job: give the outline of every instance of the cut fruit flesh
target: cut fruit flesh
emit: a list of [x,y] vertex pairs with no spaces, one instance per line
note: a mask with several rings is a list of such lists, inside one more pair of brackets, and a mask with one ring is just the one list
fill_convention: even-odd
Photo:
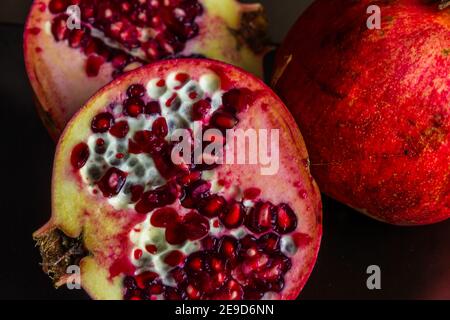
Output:
[[[307,154],[299,131],[280,100],[260,81],[239,69],[213,61],[182,59],[157,63],[121,77],[95,95],[69,124],[59,143],[55,163],[53,181],[53,216],[49,224],[34,235],[40,238],[57,228],[73,239],[82,236],[83,244],[89,255],[81,259],[82,285],[93,298],[156,299],[295,299],[303,287],[314,265],[321,237],[321,208],[320,195],[307,166]],[[193,129],[195,124],[209,125],[215,113],[231,113],[236,120],[234,129],[279,130],[279,170],[273,175],[263,175],[260,164],[226,164],[209,167],[195,165],[180,168],[167,161],[167,151],[170,147],[169,139],[177,128]],[[161,114],[142,114],[130,116],[122,106],[137,86],[145,87],[146,91],[140,98],[143,104],[160,103]],[[253,232],[248,226],[246,217],[257,203],[268,203],[271,210],[258,220],[267,222],[263,229]],[[240,89],[248,98],[245,106],[236,106],[237,113],[222,105],[222,95],[234,89]],[[200,99],[210,100],[212,106],[201,121],[193,122],[191,108]],[[126,121],[130,128],[120,139],[110,133],[117,124]],[[78,152],[82,143],[88,145],[89,151]],[[178,104],[167,103],[175,94]],[[252,194],[254,199],[244,199],[244,194]],[[180,74],[186,74],[190,78],[181,80]],[[197,92],[194,100],[188,92]],[[237,146],[234,156],[243,150]],[[167,130],[162,122],[162,118],[166,120]]]

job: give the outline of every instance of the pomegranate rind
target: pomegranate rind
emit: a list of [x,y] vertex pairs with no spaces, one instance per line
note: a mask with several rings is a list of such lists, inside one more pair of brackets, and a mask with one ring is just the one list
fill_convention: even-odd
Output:
[[289,33],[278,53],[273,81],[275,90],[285,102],[296,119],[305,138],[312,163],[312,172],[323,192],[373,218],[395,225],[425,225],[445,220],[450,217],[450,187],[449,180],[450,146],[449,142],[450,128],[450,53],[450,9],[438,10],[438,3],[404,0],[376,4],[381,7],[382,23],[380,30],[370,30],[364,27],[369,16],[365,13],[372,1],[361,1],[356,3],[334,0],[330,1],[316,1],[303,15]]
[[298,251],[292,258],[294,262],[291,269],[285,276],[286,285],[281,294],[275,295],[272,299],[296,299],[305,284],[316,261],[322,234],[322,210],[320,192],[309,171],[308,163],[308,155],[300,132],[292,117],[277,96],[257,78],[238,68],[215,61],[203,60],[180,59],[155,63],[136,70],[117,79],[97,93],[76,115],[68,124],[58,144],[54,165],[52,191],[52,219],[45,229],[57,228],[73,239],[82,235],[89,256],[81,260],[82,286],[95,299],[121,299],[123,274],[113,272],[120,262],[122,272],[125,263],[121,262],[131,251],[128,234],[132,227],[145,219],[146,215],[137,214],[134,210],[116,211],[100,195],[94,196],[86,190],[70,163],[70,154],[75,145],[84,140],[91,134],[90,124],[92,119],[131,84],[147,79],[166,76],[171,71],[180,71],[194,76],[213,71],[223,79],[223,85],[231,88],[243,86],[258,93],[257,99],[245,113],[240,113],[240,122],[238,128],[270,129],[275,128],[280,129],[280,171],[274,176],[261,176],[260,165],[221,165],[217,170],[217,175],[228,181],[238,184],[243,190],[248,187],[257,187],[267,196],[267,200],[278,204],[281,200],[289,204],[297,214],[298,224],[296,231],[302,241],[298,243]]
[[[113,68],[110,63],[103,64],[97,77],[88,77],[85,70],[86,56],[77,49],[70,48],[65,41],[56,43],[50,29],[50,22],[53,16],[47,8],[50,0],[34,0],[26,23],[24,35],[24,53],[26,70],[33,89],[37,98],[36,103],[39,114],[52,137],[57,140],[67,123],[79,108],[85,104],[90,97],[102,87],[113,80],[112,76]],[[200,30],[199,35],[187,42],[184,50],[177,54],[184,56],[199,55],[233,64],[259,76],[263,75],[263,58],[269,49],[266,45],[265,31],[267,27],[267,23],[262,6],[258,4],[241,4],[235,0],[201,0],[205,13],[197,19]],[[251,21],[245,21],[245,17],[252,17]]]

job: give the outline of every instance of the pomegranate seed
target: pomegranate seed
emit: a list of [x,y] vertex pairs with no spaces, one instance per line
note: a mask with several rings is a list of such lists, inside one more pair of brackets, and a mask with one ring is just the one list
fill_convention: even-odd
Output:
[[201,205],[200,212],[205,216],[209,218],[217,217],[221,213],[222,213],[224,209],[226,204],[226,200],[222,197],[217,195],[212,195],[204,200]]
[[146,245],[146,247],[145,247],[147,252],[151,254],[154,254],[158,252],[156,251],[158,251],[156,246],[154,245],[149,244],[151,245]]
[[89,3],[84,1],[80,4],[81,12],[81,16],[85,19],[89,19],[94,17],[95,11],[93,3]]
[[118,69],[122,69],[127,65],[128,61],[128,56],[124,54],[117,54],[112,58],[111,62],[114,68]]
[[182,84],[185,84],[189,79],[190,78],[188,74],[184,73],[179,73],[175,76],[175,80]]
[[100,138],[96,140],[95,152],[98,154],[104,154],[106,152],[106,148],[105,141],[102,139]]
[[136,289],[137,285],[137,284],[134,278],[130,276],[126,276],[128,277],[125,277],[123,284],[126,289],[131,290],[132,290]]
[[179,96],[175,93],[166,101],[165,106],[168,107],[168,108],[173,106],[173,104],[174,106],[176,101],[178,97]]
[[185,257],[183,253],[182,252],[178,250],[174,250],[174,251],[169,252],[165,258],[164,257],[164,262],[168,265],[172,267],[174,267],[181,264],[183,261]]
[[251,105],[253,98],[252,96],[253,94],[249,89],[245,88],[239,89],[233,89],[225,93],[222,98],[224,108],[232,112],[232,113],[236,113],[244,111]]
[[190,185],[189,190],[190,196],[195,200],[199,200],[205,197],[209,192],[211,188],[211,183],[207,181],[202,180],[198,180],[196,181]]
[[208,220],[202,216],[194,212],[190,212],[184,216],[184,220],[183,224],[186,237],[192,241],[197,240],[202,238],[208,234],[210,225]]
[[192,108],[194,108],[192,110],[193,114],[192,115],[193,120],[200,121],[198,120],[203,120],[207,114],[208,114],[211,109],[211,105],[209,100],[205,99],[206,100],[201,100],[195,103]]
[[148,292],[153,295],[158,295],[164,292],[164,287],[160,281],[154,281],[154,282],[150,284],[148,288]]
[[157,114],[161,114],[161,110],[159,102],[156,101],[152,101],[147,104],[144,109],[144,113],[150,115]]
[[214,237],[210,236],[206,236],[208,237],[203,238],[201,244],[202,242],[202,247],[206,250],[212,250],[216,249],[217,243],[218,243],[218,239]]
[[150,144],[154,137],[152,133],[152,132],[145,130],[143,131],[139,131],[135,133],[134,138],[133,136],[134,141],[139,149],[139,153],[145,151],[143,150],[148,148],[146,147]]
[[133,98],[139,98],[145,95],[146,90],[144,86],[140,84],[133,84],[135,85],[131,85],[127,90],[127,93],[128,97]]
[[81,46],[82,44],[82,42],[86,35],[86,31],[82,29],[75,29],[70,32],[69,39],[69,43],[70,47],[75,48],[77,48]]
[[134,185],[133,187],[132,185],[130,189],[131,193],[131,201],[133,202],[137,202],[141,197],[144,191],[144,187],[139,185]]
[[229,296],[228,296],[230,300],[235,300],[242,299],[243,297],[243,291],[241,286],[234,280],[230,280],[227,285],[229,292]]
[[188,95],[191,100],[195,100],[198,96],[198,93],[194,91],[193,91],[188,94]]
[[177,283],[180,284],[184,282],[187,278],[185,271],[181,267],[177,267],[171,271],[170,274]]
[[209,192],[211,188],[211,183],[203,180],[197,180],[187,187],[185,191],[185,195],[183,199],[182,200],[182,205],[186,208],[193,208],[197,206],[197,204],[201,202],[201,200],[209,196]]
[[244,191],[244,198],[250,200],[254,200],[258,198],[261,194],[261,190],[258,188],[249,188]]
[[275,213],[274,226],[274,230],[281,234],[286,234],[292,232],[296,229],[297,225],[297,218],[294,212],[291,207],[286,204],[282,204],[273,209]]
[[257,245],[257,241],[255,237],[249,234],[244,237],[245,238],[240,239],[241,250],[243,253],[249,255],[247,254],[254,255],[258,250]]
[[142,257],[143,253],[142,250],[138,249],[137,248],[134,252],[134,257],[137,261],[138,260]]
[[56,14],[60,13],[65,12],[69,4],[69,1],[67,0],[51,0],[48,6],[49,10],[52,14]]
[[127,122],[125,121],[121,121],[117,123],[110,129],[110,134],[119,139],[121,139],[125,138],[129,131],[129,126]]
[[160,79],[156,84],[157,86],[161,88],[166,86],[166,83],[164,79]]
[[[165,149],[168,147],[168,143],[164,139],[160,138],[153,134],[153,132],[144,130],[145,131],[140,131],[136,132],[133,138],[134,140],[132,145],[131,140],[128,146],[134,149],[129,151],[132,153],[138,153],[145,152],[151,154],[154,159],[156,167],[158,161],[157,157],[163,158]],[[169,160],[170,158],[170,151],[169,153]],[[160,171],[161,175],[164,173]],[[167,158],[163,160],[168,160]]]
[[235,238],[228,236],[226,236],[221,239],[219,246],[218,252],[223,256],[228,258],[231,263],[232,261],[232,263],[236,260],[237,256],[237,252],[239,248],[238,246],[238,242]]
[[280,272],[284,274],[285,273],[289,271],[291,269],[292,265],[291,259],[279,253],[280,254],[276,254],[271,257],[272,261],[271,266],[279,269]]
[[269,202],[265,203],[261,202],[256,204],[254,208],[250,209],[250,210],[245,219],[245,226],[251,231],[257,234],[259,234],[269,230],[272,225],[273,216],[272,211],[273,206]]
[[175,209],[171,208],[162,208],[157,210],[152,214],[151,219],[151,224],[156,227],[163,228],[165,228],[176,223],[179,219],[179,216]]
[[167,287],[164,293],[164,298],[167,300],[182,300],[183,297],[181,293],[175,288],[171,287]]
[[136,118],[137,117],[141,114],[142,114],[144,109],[144,105],[143,101],[137,98],[132,98],[125,100],[124,104],[125,108],[125,112],[128,116]]
[[186,268],[188,272],[194,273],[199,273],[203,271],[203,263],[204,259],[203,254],[202,252],[196,252],[192,254],[187,258],[185,269]]
[[224,270],[224,265],[223,261],[219,258],[214,256],[213,255],[210,259],[209,265],[212,270],[219,272]]
[[104,112],[106,113],[101,113],[94,117],[93,122],[92,120],[91,128],[94,133],[104,133],[108,131],[114,124],[114,118],[110,113]]
[[271,253],[276,252],[280,250],[280,237],[274,233],[267,233],[258,239],[258,244],[260,248],[269,253]]
[[221,111],[216,111],[213,115],[211,121],[213,125],[221,129],[231,129],[235,127],[237,125],[238,121],[236,117],[229,113]]
[[[159,275],[157,273],[153,272],[145,272],[136,276],[136,283],[139,288],[143,289],[146,287],[157,278],[158,278]],[[142,252],[141,250],[141,254],[142,256]],[[138,259],[140,258],[135,258]]]
[[166,229],[165,236],[167,242],[172,245],[181,245],[187,241],[187,234],[186,236],[184,225],[180,224],[181,223],[177,223],[172,225],[171,225]]
[[[34,28],[29,28],[28,31],[30,34],[37,35],[41,32],[41,29],[37,27],[32,27]],[[39,49],[42,50],[42,48]],[[39,50],[38,52],[40,52]]]
[[86,143],[79,143],[73,150],[71,156],[71,163],[74,168],[78,170],[82,168],[86,163],[90,155],[89,147],[88,147]]
[[[244,293],[244,299],[247,300],[259,300],[263,297],[264,293],[260,288],[253,290],[250,288],[245,288]],[[264,287],[263,289],[265,289]]]
[[68,16],[66,15],[62,15],[56,18],[55,18],[52,24],[51,29],[53,35],[56,41],[62,41],[68,37],[69,35],[69,30],[67,26],[67,22]]
[[90,77],[95,77],[99,74],[100,68],[106,61],[104,57],[94,54],[88,57],[85,68],[86,70],[86,74]]
[[233,203],[228,209],[228,210],[220,214],[219,218],[223,225],[230,229],[233,229],[238,227],[243,223],[244,217],[244,209],[240,203]]
[[116,168],[110,168],[97,184],[100,189],[105,197],[112,197],[116,195],[120,192],[122,188],[125,183],[127,175],[126,173]]
[[186,289],[186,292],[189,298],[195,300],[199,299],[201,295],[199,290],[195,288],[192,284],[189,284]]
[[181,185],[186,187],[187,186],[195,181],[199,180],[201,177],[201,172],[190,172],[188,173],[183,175],[179,177],[178,178],[178,183],[182,184]]
[[96,39],[92,38],[89,38],[84,46],[84,52],[86,56],[91,56],[89,55],[96,54],[99,50],[100,45],[99,43]]
[[226,273],[222,272],[218,272],[215,276],[214,279],[215,285],[216,287],[220,287],[224,284],[227,279],[227,277]]
[[157,136],[161,138],[163,138],[167,136],[168,134],[168,126],[166,120],[166,119],[162,117],[155,120],[152,126],[152,132]]

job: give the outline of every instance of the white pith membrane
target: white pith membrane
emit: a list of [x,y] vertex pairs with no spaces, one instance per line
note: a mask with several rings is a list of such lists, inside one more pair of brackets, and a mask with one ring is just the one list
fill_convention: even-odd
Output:
[[[204,119],[209,119],[214,112],[221,108],[223,92],[219,76],[211,72],[203,74],[196,79],[188,78],[184,72],[172,72],[164,79],[152,79],[146,83],[141,83],[147,90],[141,99],[146,103],[156,101],[160,104],[161,114],[141,114],[137,117],[128,116],[124,112],[125,94],[121,94],[118,100],[105,107],[107,112],[113,115],[116,124],[123,121],[128,122],[129,130],[125,137],[120,139],[112,135],[109,131],[104,133],[92,133],[86,142],[89,148],[89,158],[79,171],[83,182],[93,196],[102,195],[98,183],[110,168],[116,168],[127,174],[125,183],[118,193],[107,198],[108,203],[116,210],[133,210],[137,202],[131,200],[130,186],[135,185],[145,186],[144,193],[165,185],[167,182],[158,171],[152,158],[148,153],[132,154],[128,152],[128,142],[133,139],[135,133],[145,130],[151,131],[154,122],[161,117],[165,118],[168,125],[169,133],[165,138],[168,142],[175,129],[183,128],[193,130],[195,121],[191,118],[192,108],[195,103],[204,99],[211,99],[211,109]],[[175,267],[168,264],[164,261],[169,253],[182,253],[183,259],[191,254],[202,250],[202,239],[192,241],[188,240],[180,244],[169,244],[165,237],[165,228],[154,227],[151,222],[153,214],[161,208],[157,208],[147,213],[144,221],[134,226],[129,234],[129,239],[133,245],[129,258],[136,270],[134,275],[127,276],[138,277],[150,272],[158,274],[158,285],[174,288],[178,285],[170,273]],[[243,198],[244,191],[237,184],[225,187],[218,182],[214,169],[201,172],[201,179],[211,183],[211,194],[223,196],[227,201],[234,200],[241,203],[249,211],[257,202]],[[252,234],[257,239],[275,231],[271,229],[261,234],[255,234],[242,224],[239,228],[229,229],[223,225],[218,217],[209,218],[209,231],[207,236],[221,239],[225,236],[230,236],[237,240],[241,240],[247,235]],[[279,235],[279,253],[288,258],[295,255],[297,248],[290,234]],[[163,208],[173,208],[181,218],[194,210],[182,206],[180,199]],[[147,299],[165,299],[164,293],[149,294]],[[262,295],[261,299],[270,299],[278,293],[267,291]],[[100,155],[96,150],[99,139],[103,141],[104,151]],[[262,254],[260,263],[264,266],[269,259],[268,255]],[[185,289],[187,297],[197,288],[190,286]],[[128,294],[125,288],[124,294],[126,299],[136,298]],[[247,267],[249,275],[255,271]],[[179,82],[180,75],[184,75],[185,79]],[[237,293],[232,293],[231,298],[236,297]],[[230,193],[238,196],[230,198]],[[278,266],[273,272],[279,272]],[[252,252],[246,252],[251,256]]]
[[[128,134],[122,139],[115,138],[110,132],[93,134],[89,138],[87,142],[90,150],[90,156],[86,164],[80,171],[81,176],[92,192],[99,192],[95,182],[99,179],[94,177],[89,173],[92,168],[100,169],[98,176],[102,176],[109,168],[114,167],[128,173],[127,183],[135,185],[146,185],[145,191],[153,189],[166,183],[165,179],[158,172],[151,157],[147,154],[127,154],[128,142],[138,131],[147,130],[151,131],[154,121],[161,117],[165,117],[170,134],[165,138],[168,142],[174,130],[182,128],[194,130],[194,122],[190,116],[193,103],[203,99],[207,96],[211,98],[211,114],[221,106],[221,97],[223,93],[220,89],[220,80],[215,74],[205,74],[198,81],[190,80],[183,84],[175,80],[177,73],[172,73],[167,78],[164,86],[160,87],[156,84],[162,79],[152,79],[146,84],[147,94],[151,101],[158,101],[161,107],[161,114],[148,115],[142,114],[136,118],[128,116],[123,113],[123,105],[118,103],[110,107],[116,123],[122,121],[127,121],[129,128]],[[109,203],[117,210],[134,208],[134,203],[130,202],[131,194],[124,192],[128,189],[124,187],[118,195],[108,199]],[[101,138],[107,147],[103,156],[95,152],[96,142]],[[189,96],[189,92],[196,92],[197,97],[192,100]],[[123,154],[124,158],[118,159],[117,154]],[[169,107],[166,105],[173,100]]]

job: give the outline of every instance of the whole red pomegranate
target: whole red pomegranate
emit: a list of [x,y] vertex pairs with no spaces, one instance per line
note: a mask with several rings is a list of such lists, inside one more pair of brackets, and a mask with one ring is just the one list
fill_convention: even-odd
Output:
[[206,57],[223,61],[239,66],[257,75],[262,75],[262,61],[266,48],[265,30],[267,26],[262,7],[257,4],[241,4],[234,0],[50,0],[35,0],[26,25],[24,37],[24,48],[27,71],[35,93],[39,112],[46,126],[53,137],[57,138],[70,118],[88,99],[94,93],[120,74],[156,60],[177,57]]
[[[320,193],[309,171],[308,156],[300,133],[293,118],[275,94],[258,79],[232,66],[203,59],[175,59],[155,63],[129,73],[112,82],[93,97],[69,123],[59,142],[53,171],[52,218],[48,224],[34,234],[42,253],[44,270],[53,277],[57,285],[63,285],[71,274],[66,272],[71,265],[79,265],[81,270],[81,285],[95,299],[295,299],[305,284],[315,263],[322,233]],[[252,140],[239,140],[239,132],[248,133],[247,139],[255,132],[267,133],[258,137],[258,156],[279,153],[278,171],[264,172],[268,161],[249,162],[227,161],[239,157]],[[176,161],[180,142],[177,128],[188,132],[187,145],[194,144],[189,137],[203,136],[206,142],[200,149],[200,161]],[[278,132],[278,138],[265,149],[260,146],[271,132]],[[223,163],[207,161],[225,151],[226,159]],[[221,147],[213,152],[208,151],[211,143],[222,142]],[[191,153],[182,151],[184,157],[191,158]]]
[[[450,147],[449,143],[450,121],[450,9],[447,1],[439,2],[416,0],[371,1],[317,0],[300,18],[285,40],[278,54],[273,81],[274,86],[295,117],[305,138],[312,163],[312,172],[323,192],[374,218],[394,224],[405,225],[429,224],[450,218]],[[381,16],[381,29],[367,28],[377,10],[372,11],[371,5],[379,5]]]

